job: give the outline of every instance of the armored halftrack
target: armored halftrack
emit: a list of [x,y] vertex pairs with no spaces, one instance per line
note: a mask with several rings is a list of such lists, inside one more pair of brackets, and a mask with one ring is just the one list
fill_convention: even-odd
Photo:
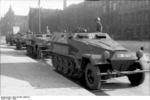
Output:
[[26,42],[28,39],[28,35],[31,35],[28,33],[17,33],[16,36],[15,41],[16,45],[16,49],[20,50],[21,49],[23,48],[21,47],[26,47]]
[[50,45],[49,41],[51,38],[51,34],[43,34],[39,33],[41,34],[38,33],[36,34],[31,35],[26,44],[27,46],[27,53],[28,55],[33,57],[36,58],[40,58],[44,56],[42,52],[49,49],[50,48],[49,44]]
[[15,34],[7,34],[6,37],[6,43],[12,46],[15,44]]
[[137,86],[143,83],[145,76],[144,72],[147,71],[143,69],[143,65],[139,59],[143,56],[142,52],[133,53],[128,50],[119,44],[111,38],[110,37],[107,33],[75,33],[71,34],[67,33],[60,33],[53,36],[53,39],[51,43],[52,49],[51,53],[52,55],[52,61],[53,65],[57,71],[67,76],[68,77],[72,77],[79,78],[84,77],[87,87],[94,90],[96,89],[100,89],[103,81],[114,77],[127,76],[132,85]]

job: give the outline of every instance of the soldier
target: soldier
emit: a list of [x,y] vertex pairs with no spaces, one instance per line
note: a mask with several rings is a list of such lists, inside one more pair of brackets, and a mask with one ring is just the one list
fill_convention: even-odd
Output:
[[140,48],[141,53],[143,53],[142,60],[147,62],[148,64],[150,61],[146,55],[145,55],[144,51],[144,47],[142,45]]
[[46,32],[47,34],[51,34],[51,32],[48,26],[46,28]]
[[103,28],[100,17],[97,17],[96,20],[96,31],[101,32],[102,32]]

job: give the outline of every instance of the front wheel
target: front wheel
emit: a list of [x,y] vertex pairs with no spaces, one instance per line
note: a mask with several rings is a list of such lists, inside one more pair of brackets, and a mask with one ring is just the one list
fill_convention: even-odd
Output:
[[[145,73],[143,72],[141,73],[139,73],[128,75],[128,78],[132,86],[137,86],[143,83],[145,78]],[[131,67],[130,65],[129,71],[142,70],[144,69],[141,63],[140,62],[136,62],[138,63],[134,63]]]
[[99,90],[101,87],[101,76],[96,74],[99,73],[100,73],[100,69],[96,66],[91,65],[93,64],[88,64],[85,70],[85,80],[88,87],[93,90]]

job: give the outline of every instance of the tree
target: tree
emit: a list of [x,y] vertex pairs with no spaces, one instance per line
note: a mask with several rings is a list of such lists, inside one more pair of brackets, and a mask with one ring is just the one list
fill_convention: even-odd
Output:
[[0,22],[1,26],[0,24],[1,28],[0,26],[1,30],[1,33],[6,35],[6,34],[11,32],[14,30],[12,29],[14,22],[14,16],[15,16],[13,11],[11,7],[11,5],[8,11],[5,15],[1,20]]

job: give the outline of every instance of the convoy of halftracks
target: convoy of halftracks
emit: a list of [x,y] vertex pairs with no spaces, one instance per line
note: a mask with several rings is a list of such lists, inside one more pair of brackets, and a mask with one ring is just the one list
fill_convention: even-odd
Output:
[[133,86],[137,86],[143,83],[143,82],[145,78],[145,71],[143,66],[144,66],[140,59],[143,55],[144,54],[140,50],[135,53],[133,53],[128,50],[119,44],[115,41],[106,33],[96,32],[92,32],[94,33],[64,33],[42,34],[26,34],[18,36],[16,43],[17,50],[22,48],[23,44],[26,48],[27,54],[35,58],[42,58],[47,55],[51,57],[52,63],[54,68],[60,73],[68,77],[75,78],[84,79],[86,84],[88,88],[93,90],[100,89],[102,85],[102,81],[106,81],[106,80],[114,77],[127,76],[130,82]]
[[10,44],[11,46],[14,45],[16,46],[16,49],[20,50],[23,48],[21,47],[26,47],[26,41],[28,38],[29,33],[19,33],[15,34],[8,34],[6,37],[6,43]]
[[44,57],[45,56],[47,55],[45,54],[47,50],[50,50],[51,46],[49,45],[51,45],[50,41],[52,37],[52,36],[53,35],[49,34],[44,33],[44,34],[39,33],[37,34],[33,34],[29,37],[31,38],[27,40],[26,45],[27,54],[32,57],[37,58],[39,59]]

